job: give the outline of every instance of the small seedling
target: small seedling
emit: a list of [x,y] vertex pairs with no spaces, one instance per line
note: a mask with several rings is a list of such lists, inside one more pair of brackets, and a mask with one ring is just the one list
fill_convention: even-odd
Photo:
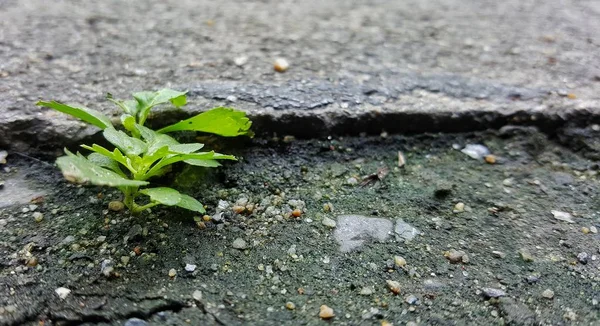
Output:
[[[104,138],[116,147],[112,151],[96,144],[81,146],[92,152],[88,155],[75,154],[65,149],[66,155],[57,159],[56,163],[67,180],[76,183],[115,187],[124,193],[124,203],[132,213],[136,214],[159,204],[180,207],[201,213],[205,212],[203,205],[194,198],[167,187],[147,188],[150,178],[162,175],[169,171],[172,164],[180,162],[203,167],[220,167],[219,160],[237,160],[234,156],[221,154],[210,151],[200,152],[204,145],[200,143],[181,143],[165,133],[184,130],[205,132],[228,137],[243,135],[252,136],[251,122],[242,111],[221,107],[210,110],[156,131],[144,126],[151,109],[159,105],[170,103],[178,108],[186,104],[186,92],[164,89],[156,92],[139,92],[133,94],[133,100],[118,101],[109,94],[106,98],[124,111],[120,119],[123,127],[127,132],[116,129],[109,118],[98,111],[82,107],[72,106],[53,101],[49,102],[39,101],[37,105],[51,108],[73,116],[102,129]],[[135,202],[140,195],[149,196],[149,202],[141,205]]]

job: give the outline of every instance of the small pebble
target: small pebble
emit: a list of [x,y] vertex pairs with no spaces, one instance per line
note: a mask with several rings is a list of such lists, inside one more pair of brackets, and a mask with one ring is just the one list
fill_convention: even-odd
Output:
[[247,63],[248,61],[248,57],[246,56],[239,56],[241,57],[236,57],[234,60],[234,64],[239,67],[240,67]]
[[596,227],[594,226],[592,226],[589,228],[591,233],[596,234],[598,233],[598,231]]
[[406,265],[406,261],[403,257],[399,256],[395,256],[394,258],[394,262],[396,266],[401,267],[405,267]]
[[237,206],[233,206],[232,209],[236,214],[240,214],[244,212],[246,208],[244,207],[246,206],[241,206],[235,205]]
[[241,238],[238,238],[234,240],[232,244],[232,247],[236,249],[243,250],[247,248],[247,242]]
[[149,324],[144,320],[137,318],[129,318],[124,325],[125,326],[148,326]]
[[467,254],[463,251],[458,251],[453,249],[445,252],[444,255],[451,263],[458,263],[463,261],[463,256],[465,256]]
[[36,257],[32,257],[27,260],[26,265],[29,267],[34,267],[38,265],[38,259]]
[[458,202],[454,207],[453,212],[456,213],[464,212],[465,208],[465,204],[461,202]]
[[506,254],[504,252],[500,251],[492,251],[492,256],[496,258],[504,259],[506,256]]
[[302,215],[302,211],[300,209],[296,209],[292,211],[292,216],[296,217],[300,217]]
[[195,301],[200,302],[201,302],[203,297],[203,293],[199,290],[196,290],[192,293],[192,297]]
[[401,290],[401,286],[399,282],[391,280],[386,280],[386,283],[390,291],[395,294],[399,294]]
[[289,64],[287,60],[282,58],[277,58],[274,63],[274,67],[275,71],[280,72],[284,72],[288,70],[289,66]]
[[128,265],[129,261],[130,261],[130,257],[128,256],[122,256],[120,259],[123,265]]
[[334,310],[326,305],[321,305],[320,308],[319,317],[323,319],[330,319],[334,317],[335,316],[334,311]]
[[490,154],[489,150],[486,146],[478,144],[468,144],[461,151],[463,153],[474,159],[481,160],[486,156]]
[[411,304],[409,305],[414,305],[418,303],[418,298],[414,295],[410,295],[405,298],[406,303]]
[[542,297],[543,297],[547,299],[553,299],[554,297],[554,291],[550,290],[551,289],[547,289],[542,292]]
[[331,228],[335,228],[336,226],[336,221],[330,218],[326,217],[324,217],[322,221],[322,223],[323,225]]
[[364,287],[359,291],[360,295],[364,295],[367,296],[373,294],[374,291],[372,287]]
[[575,223],[574,219],[573,221],[573,216],[569,213],[560,211],[552,210],[551,212],[553,215],[555,219],[569,223]]
[[506,296],[506,292],[500,289],[490,288],[483,288],[482,290],[482,294],[487,298],[497,298],[501,297]]
[[538,282],[539,281],[539,277],[535,275],[530,275],[526,277],[526,281],[530,284],[533,284]]
[[508,179],[504,179],[502,183],[504,185],[502,186],[508,187],[512,187],[514,183],[514,179],[510,178],[506,178]]
[[582,264],[586,264],[588,263],[589,255],[587,253],[583,252],[582,252],[577,255],[577,260]]
[[184,268],[186,272],[187,272],[191,273],[194,272],[197,266],[193,264],[186,264]]
[[40,212],[35,212],[31,215],[33,215],[35,222],[39,223],[43,221],[44,215]]
[[285,305],[285,307],[289,310],[294,310],[296,307],[294,303],[292,302],[287,302]]
[[55,293],[59,296],[59,298],[63,300],[67,298],[67,297],[71,292],[71,290],[67,288],[63,287],[58,287],[60,288],[55,289]]
[[497,160],[496,156],[491,154],[490,155],[486,155],[484,158],[485,162],[489,164],[495,164]]
[[526,262],[533,262],[534,260],[534,258],[532,254],[526,249],[521,249],[520,251],[519,249],[519,254],[522,260]]
[[177,275],[177,271],[174,269],[170,269],[168,273],[168,276],[172,278],[173,278]]
[[581,232],[585,234],[589,234],[590,233],[590,229],[587,227],[582,227],[581,230]]
[[124,209],[124,205],[123,202],[119,201],[110,201],[108,205],[108,209],[116,212],[120,211]]

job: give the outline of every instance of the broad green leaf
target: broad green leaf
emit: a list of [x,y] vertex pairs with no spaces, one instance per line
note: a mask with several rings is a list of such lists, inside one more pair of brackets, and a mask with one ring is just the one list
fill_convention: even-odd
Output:
[[87,158],[90,162],[97,165],[101,167],[107,168],[115,172],[124,177],[125,177],[125,175],[120,168],[119,163],[116,161],[108,157],[96,152],[92,152],[94,153],[89,154]]
[[212,152],[204,152],[187,154],[183,154],[171,155],[162,159],[151,168],[146,174],[145,179],[149,178],[156,175],[160,174],[161,169],[165,167],[178,162],[187,160],[191,159],[198,160],[237,160],[234,156],[230,155],[226,155],[218,153]]
[[101,167],[91,162],[82,156],[78,156],[65,149],[67,156],[59,157],[56,162],[66,179],[71,182],[83,184],[89,183],[97,185],[103,185],[115,187],[126,186],[141,186],[149,183],[145,181],[131,180],[127,179],[112,171]]
[[103,134],[106,139],[115,146],[124,152],[128,155],[139,155],[145,152],[147,148],[146,143],[139,139],[131,137],[122,131],[118,131],[113,128],[108,128],[104,130]]
[[149,92],[147,91],[134,93],[133,96],[137,102],[138,118],[139,123],[143,125],[148,115],[151,108],[157,105],[166,103],[171,102],[175,107],[180,107],[186,104],[186,92],[181,92],[169,89],[163,89],[156,92]]
[[81,145],[81,147],[95,152],[101,154],[122,164],[126,166],[128,166],[129,163],[126,157],[116,148],[115,148],[113,152],[112,152],[105,148],[99,145],[95,144],[94,143],[91,147],[87,145]]
[[156,134],[156,137],[150,142],[149,143],[147,151],[148,154],[151,155],[156,151],[166,146],[168,147],[179,144],[175,139],[167,135],[160,134]]
[[190,210],[195,211],[201,213],[205,213],[205,210],[202,204],[194,198],[190,196],[183,194],[181,194],[181,199],[177,206]]
[[165,205],[172,206],[178,206],[190,210],[202,213],[206,212],[201,203],[192,197],[180,193],[176,190],[171,188],[165,187],[159,187],[157,188],[149,188],[141,190],[140,193],[148,195],[153,202],[158,202]]
[[252,123],[246,116],[245,112],[229,108],[219,107],[205,112],[188,119],[179,122],[161,129],[157,132],[163,133],[186,130],[198,131],[216,134],[222,136],[230,137],[242,135],[254,136],[250,129]]
[[135,126],[136,122],[134,117],[132,115],[128,114],[124,114],[120,117],[122,125],[125,129],[133,133],[134,131],[139,133],[136,128]]
[[188,154],[197,151],[204,147],[204,145],[200,143],[191,143],[181,144],[173,138],[167,135],[158,133],[152,129],[136,124],[136,129],[149,144],[147,151],[148,154],[153,155],[156,150],[160,149],[165,146],[169,146],[168,147],[170,154]]
[[182,161],[190,159],[205,160],[237,160],[235,156],[222,154],[213,152],[205,152],[186,154],[180,154],[171,156],[164,159],[160,161],[160,162],[156,165],[160,167],[173,164]]
[[155,162],[156,161],[169,155],[169,150],[167,146],[165,146],[153,151],[153,153],[149,154],[150,153],[145,154],[142,159],[143,163],[147,166],[149,166]]
[[144,194],[149,196],[152,201],[160,202],[162,204],[171,206],[175,205],[180,201],[181,197],[180,193],[174,189],[166,187],[159,187],[157,188],[149,188],[141,190],[140,189],[140,193]]
[[75,117],[100,128],[105,129],[112,126],[110,119],[100,112],[95,110],[83,107],[79,107],[71,106],[54,101],[48,102],[42,101],[38,101],[35,105],[41,106],[48,107]]
[[142,137],[143,138],[149,143],[153,141],[160,134],[153,130],[139,124],[134,125]]
[[183,144],[179,144],[169,145],[169,150],[171,153],[180,154],[189,154],[197,151],[203,148],[204,146],[203,144],[199,143],[187,143]]
[[218,162],[218,161],[210,159],[200,160],[202,159],[188,159],[183,161],[185,162],[185,163],[196,166],[207,167],[218,167],[222,165]]
[[133,116],[136,116],[138,110],[137,105],[137,101],[133,100],[118,100],[114,99],[111,93],[107,93],[107,94],[106,98],[121,108],[124,112]]

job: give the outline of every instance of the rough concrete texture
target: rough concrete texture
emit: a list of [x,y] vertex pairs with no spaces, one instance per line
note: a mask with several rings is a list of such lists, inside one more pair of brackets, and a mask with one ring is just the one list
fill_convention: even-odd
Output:
[[[95,132],[80,123],[32,104],[39,99],[52,99],[82,104],[111,113],[117,113],[103,98],[106,91],[122,98],[135,91],[168,87],[190,90],[190,105],[178,117],[219,105],[228,105],[248,111],[254,119],[258,132],[276,132],[307,137],[329,133],[458,131],[498,127],[511,123],[535,124],[550,132],[568,120],[581,124],[598,121],[600,104],[600,2],[592,0],[546,1],[356,1],[152,1],[136,2],[104,1],[95,3],[74,1],[0,0],[0,139],[0,146],[20,150],[46,149],[75,142]],[[278,73],[273,70],[273,61],[280,56],[291,62],[288,72]],[[159,123],[166,123],[174,115],[165,115]]]

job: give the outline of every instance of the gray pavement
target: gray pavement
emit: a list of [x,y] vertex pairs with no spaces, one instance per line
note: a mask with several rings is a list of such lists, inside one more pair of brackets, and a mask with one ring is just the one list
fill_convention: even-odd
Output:
[[[52,99],[80,104],[114,113],[113,108],[103,99],[106,91],[124,99],[130,92],[167,87],[190,90],[190,104],[176,118],[218,105],[227,105],[248,111],[255,121],[258,134],[276,132],[306,137],[350,133],[464,131],[499,127],[509,123],[535,124],[550,132],[568,122],[580,124],[597,123],[600,115],[600,2],[596,1],[325,1],[151,1],[137,2],[103,1],[97,2],[24,0],[18,1],[2,0],[0,8],[0,147],[29,151],[69,145],[93,134],[94,130],[54,112],[33,106],[38,99]],[[273,61],[281,56],[290,62],[290,69],[283,73],[274,72]],[[168,109],[154,118],[159,125],[174,117]]]

